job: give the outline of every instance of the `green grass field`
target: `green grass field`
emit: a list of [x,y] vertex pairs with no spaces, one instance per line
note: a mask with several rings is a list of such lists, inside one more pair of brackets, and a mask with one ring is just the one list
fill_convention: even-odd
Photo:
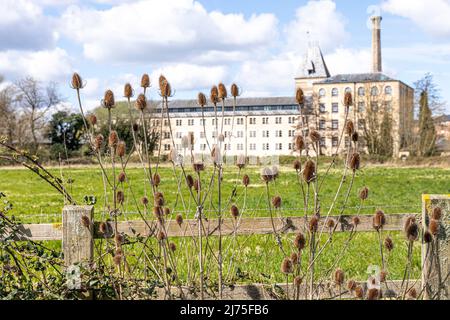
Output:
[[[450,193],[450,169],[366,167],[357,173],[345,213],[356,213],[360,202],[357,195],[361,187],[366,186],[370,189],[369,197],[361,211],[362,214],[371,214],[377,209],[381,209],[388,213],[418,213],[421,209],[421,194],[426,193],[438,194]],[[14,206],[13,214],[26,223],[60,222],[61,210],[64,204],[62,196],[33,173],[22,169],[0,169],[0,191],[6,194],[9,200]],[[276,246],[272,235],[239,236],[238,242],[233,245],[230,239],[225,240],[225,248],[230,248],[225,253],[229,257],[237,250],[230,273],[230,278],[243,282],[264,282],[283,281],[284,277],[278,271],[283,256]],[[376,232],[359,233],[350,246],[348,252],[339,263],[339,267],[348,272],[348,276],[365,280],[367,267],[372,264],[381,264]],[[96,209],[96,220],[105,219],[107,215],[102,211],[104,200],[100,169],[86,167],[68,170],[64,168],[63,175],[65,179],[73,179],[73,184],[67,187],[77,203],[82,204],[85,195],[95,195],[97,199]],[[300,189],[293,169],[289,167],[281,167],[279,177],[275,184],[270,185],[271,196],[279,194],[282,198],[282,212],[284,216],[302,215]],[[242,170],[241,174],[249,174],[251,181],[247,197],[247,209],[243,212],[243,216],[267,216],[265,187],[259,176],[259,168],[249,167]],[[125,200],[123,211],[131,212],[120,218],[134,219],[138,217],[133,198],[139,199],[145,194],[144,185],[144,176],[141,168],[127,169],[127,175],[130,180],[131,188],[129,184],[124,184]],[[384,232],[383,237],[389,234],[397,245],[388,260],[390,279],[398,279],[402,278],[406,259],[407,243],[402,232]],[[173,213],[184,209],[182,203],[176,196],[177,192],[176,180],[170,167],[163,166],[159,170],[162,182],[159,188],[164,194],[168,206]],[[333,169],[323,185],[321,192],[321,206],[324,215],[333,199],[342,171]],[[347,234],[337,234],[318,267],[318,273],[323,275],[331,266],[343,246]],[[224,177],[224,196],[227,201],[235,182],[237,181],[237,196],[234,202],[241,208],[243,203],[243,186],[237,178],[237,169],[233,167],[226,167]],[[412,278],[420,275],[420,246],[418,242],[414,251],[413,270]],[[187,261],[195,260],[178,250],[176,258],[181,267],[178,271],[182,274],[186,274]],[[190,209],[187,216],[192,218],[195,208],[189,204],[188,190],[183,186],[183,193],[186,204]],[[283,241],[287,247],[292,247],[293,235],[283,235]],[[190,246],[189,241],[181,239],[174,239],[180,248]],[[338,214],[345,196],[341,195],[333,213]],[[208,185],[210,170],[206,170],[202,180],[203,186]],[[212,266],[208,271],[213,279],[216,272]],[[350,180],[346,179],[342,194],[346,191]],[[205,210],[211,210],[210,201],[206,201]],[[53,174],[60,176],[60,169],[53,169]],[[229,205],[225,209],[225,215],[229,215]],[[211,239],[211,246],[215,248],[215,239]],[[130,249],[130,258],[133,259],[133,251]]]

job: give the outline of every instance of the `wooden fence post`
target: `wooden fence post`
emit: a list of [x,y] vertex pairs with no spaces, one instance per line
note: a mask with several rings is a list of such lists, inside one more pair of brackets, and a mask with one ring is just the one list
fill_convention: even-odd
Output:
[[433,241],[426,244],[422,238],[421,260],[423,265],[422,274],[422,287],[424,294],[424,299],[429,300],[431,299],[436,300],[449,299],[450,281],[449,273],[450,271],[450,226],[449,222],[450,208],[450,195],[434,195],[422,194],[422,224],[425,231],[429,229],[430,222],[432,218],[432,212],[438,206],[442,212],[442,216],[439,222],[439,230],[436,236],[433,237]]
[[[71,205],[63,207],[62,228],[63,229],[62,236],[62,246],[64,257],[65,266],[68,267],[76,263],[81,263],[83,262],[88,263],[92,262],[93,256],[93,245],[94,223],[93,225],[94,210],[94,206],[76,206]],[[83,218],[83,216],[87,217],[89,219]],[[90,224],[87,226],[84,224],[86,223]]]

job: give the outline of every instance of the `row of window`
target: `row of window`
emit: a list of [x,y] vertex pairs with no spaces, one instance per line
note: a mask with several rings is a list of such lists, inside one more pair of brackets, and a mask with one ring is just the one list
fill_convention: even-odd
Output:
[[[261,117],[261,124],[269,124],[271,117]],[[244,125],[244,118],[240,117],[235,119],[235,124],[240,125]],[[274,117],[275,124],[283,124],[283,117]],[[288,119],[288,124],[294,124],[297,117],[291,115]],[[249,117],[249,124],[253,125],[257,123],[257,117]],[[232,125],[232,118],[224,118],[224,125]],[[195,126],[195,119],[187,119],[187,126]],[[176,119],[175,126],[183,126],[183,119]],[[206,119],[198,119],[201,126],[206,125]],[[157,127],[160,123],[159,120],[153,120],[152,125]],[[214,117],[211,121],[211,125],[216,125],[216,120]],[[218,125],[221,124],[222,119],[218,119]],[[164,121],[165,125],[167,126],[167,120]]]
[[[377,86],[373,86],[372,88],[371,86],[370,92],[371,96],[375,96],[379,95],[379,89]],[[391,95],[392,93],[392,87],[387,85],[384,89],[384,93],[387,95]],[[363,87],[359,87],[357,91],[358,92],[358,96],[365,96],[365,90],[367,90]],[[336,97],[339,95],[339,89],[337,88],[332,88],[331,92],[331,96]],[[319,97],[325,97],[326,95],[326,89],[322,88],[319,91]],[[345,92],[350,92],[352,91],[350,87],[346,87],[348,88],[345,88]]]

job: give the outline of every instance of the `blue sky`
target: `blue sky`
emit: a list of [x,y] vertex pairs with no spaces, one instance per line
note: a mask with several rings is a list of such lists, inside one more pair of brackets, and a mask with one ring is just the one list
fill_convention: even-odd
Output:
[[[331,74],[370,71],[370,56],[371,34],[366,21],[375,11],[383,15],[382,28],[383,66],[384,72],[411,85],[427,72],[432,72],[445,100],[450,102],[450,0],[384,0],[374,1],[338,0],[297,1],[241,0],[145,0],[141,1],[123,0],[2,0],[0,4],[0,71],[7,83],[28,75],[47,81],[57,82],[69,106],[75,102],[74,94],[68,86],[71,73],[77,70],[85,79],[87,84],[82,96],[88,108],[96,107],[105,89],[112,88],[119,100],[123,86],[127,81],[137,87],[141,73],[148,72],[154,81],[163,72],[176,90],[177,98],[195,98],[198,91],[208,91],[212,85],[222,81],[227,84],[234,82],[241,86],[245,96],[276,96],[293,94],[295,76],[309,39],[319,41]],[[157,98],[156,89],[150,90],[150,98]]]

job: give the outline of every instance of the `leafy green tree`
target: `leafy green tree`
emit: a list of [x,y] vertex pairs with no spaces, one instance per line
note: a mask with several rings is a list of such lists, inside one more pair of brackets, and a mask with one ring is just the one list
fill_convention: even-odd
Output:
[[383,117],[380,126],[380,136],[379,151],[378,149],[379,154],[383,156],[390,157],[393,155],[393,145],[392,128],[393,130],[392,119],[391,115],[386,109],[383,113]]
[[68,151],[74,151],[78,150],[81,146],[83,141],[83,131],[84,133],[83,121],[81,115],[73,113],[69,114],[68,112],[64,111],[60,111],[52,115],[49,125],[49,129],[48,136],[51,140],[53,146],[54,145],[59,144],[63,146],[65,145]]
[[434,154],[435,150],[436,132],[431,110],[429,106],[428,92],[424,90],[421,93],[419,103],[420,107],[419,112],[419,155],[424,156],[430,156]]

